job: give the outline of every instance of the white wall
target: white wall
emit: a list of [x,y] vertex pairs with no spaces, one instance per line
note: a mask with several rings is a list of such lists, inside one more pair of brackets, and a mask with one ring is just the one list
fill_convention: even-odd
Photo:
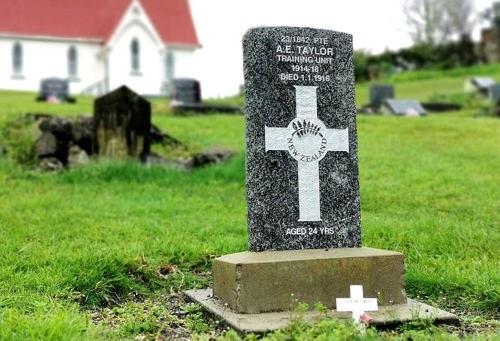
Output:
[[[166,46],[162,40],[140,2],[134,0],[128,8],[109,41],[107,46],[108,70],[110,91],[122,85],[126,85],[137,93],[145,95],[158,95],[167,93],[166,85],[169,73],[175,78],[193,76],[192,67],[194,49],[180,46]],[[140,44],[140,71],[135,73],[132,69],[131,43],[135,38]],[[167,53],[172,53],[174,57],[173,72],[167,72]]]
[[[123,30],[112,46],[108,54],[109,74],[109,79],[110,91],[124,84],[139,94],[159,94],[164,77],[163,49],[162,45],[156,42],[144,25],[134,22]],[[131,62],[131,43],[133,39],[137,39],[139,46],[140,65],[139,72],[133,72]]]
[[169,50],[172,51],[174,55],[174,68],[175,66],[174,77],[177,78],[195,78],[196,72],[194,61],[195,63],[194,56],[194,49],[184,48],[179,48],[173,47]]
[[[78,72],[76,78],[72,79],[70,83],[70,93],[75,94],[79,93],[86,87],[103,79],[104,77],[104,68],[102,63],[98,60],[98,55],[102,48],[99,43],[63,40],[19,39],[4,37],[0,37],[0,89],[22,90],[29,91],[38,91],[40,86],[40,80],[45,78],[54,77],[68,79],[68,51],[71,46],[75,46],[77,50],[78,60]],[[12,49],[16,41],[20,42],[22,46],[23,56],[23,65],[21,77],[13,77],[12,60]]]

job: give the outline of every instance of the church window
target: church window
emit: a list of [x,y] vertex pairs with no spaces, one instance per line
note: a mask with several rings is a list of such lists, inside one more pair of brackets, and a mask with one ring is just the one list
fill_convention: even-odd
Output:
[[140,70],[140,46],[138,40],[134,38],[131,43],[131,65],[132,73],[138,73]]
[[71,77],[76,77],[78,73],[78,57],[77,50],[75,46],[70,46],[68,50],[68,75]]
[[21,75],[23,71],[23,52],[22,45],[18,42],[16,42],[13,47],[12,53],[12,57],[13,65],[12,63],[13,70],[13,74],[16,75]]
[[167,93],[171,94],[169,93],[172,91],[171,87],[173,82],[174,76],[174,63],[175,65],[174,54],[170,51],[166,53],[165,64],[165,72],[166,70],[165,76],[165,80],[167,88]]

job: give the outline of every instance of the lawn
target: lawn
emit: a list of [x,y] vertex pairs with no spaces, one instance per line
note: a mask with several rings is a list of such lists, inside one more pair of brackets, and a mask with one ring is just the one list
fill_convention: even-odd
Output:
[[[75,340],[196,337],[206,339],[217,334],[230,340],[239,338],[233,332],[225,333],[223,327],[194,304],[184,301],[180,294],[182,290],[210,285],[210,260],[220,255],[247,250],[244,160],[244,120],[242,116],[216,115],[178,117],[170,115],[161,100],[153,100],[154,123],[195,150],[216,146],[237,150],[237,156],[227,164],[186,172],[155,166],[146,166],[130,161],[96,161],[86,167],[56,174],[42,173],[19,166],[6,155],[0,156],[0,237],[3,242],[0,255],[0,340]],[[424,118],[410,118],[383,116],[358,116],[359,156],[363,245],[399,251],[405,254],[407,291],[409,296],[460,315],[462,328],[435,327],[426,322],[407,325],[395,331],[370,331],[364,338],[425,339],[446,339],[466,335],[485,339],[499,337],[500,277],[500,119],[476,115],[473,107],[457,113],[432,114]],[[0,125],[27,112],[50,112],[69,116],[92,112],[92,98],[79,97],[76,105],[53,105],[33,102],[34,94],[0,92]],[[404,93],[425,101],[437,91],[447,94],[460,92],[466,73],[424,78],[386,80],[396,85],[396,96]],[[316,326],[305,327],[299,321],[286,330],[266,337],[278,340],[345,336],[356,332],[332,321],[324,321]],[[368,84],[357,85],[357,104],[368,101]]]

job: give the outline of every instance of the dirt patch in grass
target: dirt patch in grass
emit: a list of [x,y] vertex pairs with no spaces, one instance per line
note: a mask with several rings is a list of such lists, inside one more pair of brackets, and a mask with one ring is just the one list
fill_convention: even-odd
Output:
[[206,338],[213,340],[222,335],[229,329],[223,322],[216,319],[210,314],[206,312],[197,304],[187,301],[186,297],[180,292],[173,292],[144,300],[139,297],[135,300],[120,304],[112,308],[96,309],[88,311],[94,324],[116,330],[122,337],[133,337],[137,340],[191,340],[194,335],[202,335]]

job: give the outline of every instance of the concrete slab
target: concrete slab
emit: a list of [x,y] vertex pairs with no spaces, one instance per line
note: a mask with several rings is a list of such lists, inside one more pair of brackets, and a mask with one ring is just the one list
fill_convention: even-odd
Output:
[[366,298],[377,298],[381,304],[400,304],[406,302],[404,283],[404,255],[398,252],[362,247],[357,248],[347,248],[312,250],[296,250],[257,252],[243,252],[221,256],[214,260],[212,269],[213,283],[213,291],[216,297],[227,303],[229,308],[238,313],[254,314],[263,312],[288,311],[293,303],[292,297],[311,306],[320,301],[328,308],[335,308],[335,299],[348,297],[350,285],[362,285]]
[[[272,312],[256,314],[240,314],[234,312],[212,294],[212,289],[204,289],[200,290],[189,290],[184,293],[194,301],[200,304],[207,310],[223,320],[230,326],[240,332],[248,333],[252,332],[257,333],[262,333],[284,328],[293,320],[301,317],[307,321],[311,322],[322,316],[318,311],[310,311],[303,314],[294,311],[276,312]],[[453,314],[413,300],[409,299],[406,304],[398,304],[387,306],[380,306],[378,311],[369,313],[373,320],[371,324],[377,326],[395,326],[412,321],[421,320],[431,320],[436,324],[458,324],[458,317]],[[344,319],[351,318],[351,313],[340,313],[336,311],[330,311],[328,316],[332,318]]]

